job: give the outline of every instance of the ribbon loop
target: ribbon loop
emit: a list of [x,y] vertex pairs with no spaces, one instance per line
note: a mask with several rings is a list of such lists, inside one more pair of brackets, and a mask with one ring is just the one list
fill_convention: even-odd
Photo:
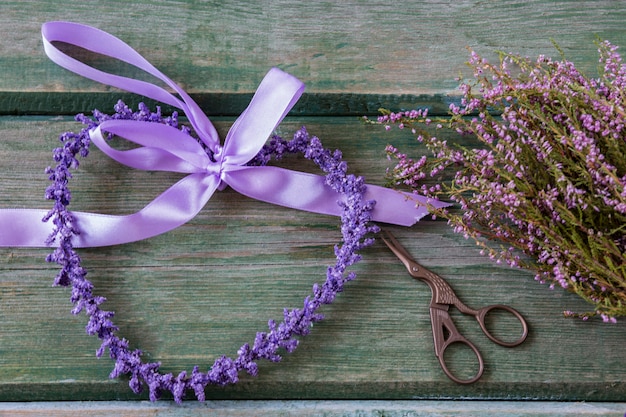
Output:
[[[183,110],[192,125],[203,141],[212,151],[216,151],[219,144],[219,135],[209,120],[199,107],[184,90],[168,77],[157,69],[130,46],[118,38],[96,28],[72,22],[47,22],[42,25],[42,32],[44,51],[51,60],[63,68],[100,83],[145,96]],[[53,45],[54,41],[66,43],[125,62],[140,69],[162,81],[180,95],[182,101],[161,87],[144,81],[112,74],[94,68],[69,56]]]
[[[130,120],[110,120],[102,123],[90,132],[91,141],[108,156],[117,161],[132,168],[145,170],[168,171],[184,173],[192,173],[205,171],[211,162],[208,156],[196,140],[176,129],[168,125]],[[103,131],[113,134],[142,146],[138,148],[122,151],[112,148],[104,137]]]
[[268,138],[299,99],[306,88],[300,80],[276,68],[272,68],[266,75],[255,93],[249,105],[236,121],[227,134],[223,152],[229,164],[242,165],[251,160],[261,149]]

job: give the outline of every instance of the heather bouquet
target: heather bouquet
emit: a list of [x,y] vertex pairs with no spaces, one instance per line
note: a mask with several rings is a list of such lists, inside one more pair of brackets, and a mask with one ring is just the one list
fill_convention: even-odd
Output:
[[[600,75],[596,78],[587,77],[563,56],[557,60],[542,56],[532,60],[511,54],[501,54],[499,63],[492,65],[473,51],[468,65],[474,70],[471,81],[461,80],[460,87],[462,94],[460,105],[451,105],[449,118],[430,119],[426,109],[394,113],[384,110],[376,123],[411,130],[421,144],[431,152],[430,156],[409,157],[406,152],[388,144],[386,151],[396,166],[387,172],[392,184],[407,186],[427,196],[450,199],[458,203],[455,209],[432,210],[448,221],[455,231],[475,240],[483,253],[500,262],[533,270],[537,280],[572,291],[594,305],[590,312],[564,312],[569,316],[589,317],[597,315],[610,322],[626,314],[626,67],[613,44],[603,42],[598,44],[600,57]],[[480,142],[476,148],[456,145],[438,137],[446,127],[470,135]],[[435,125],[428,134],[425,125]]]

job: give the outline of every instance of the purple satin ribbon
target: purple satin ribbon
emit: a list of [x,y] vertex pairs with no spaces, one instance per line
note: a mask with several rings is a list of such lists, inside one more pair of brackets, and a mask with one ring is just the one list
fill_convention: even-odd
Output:
[[[341,208],[337,203],[339,195],[325,184],[325,177],[271,166],[245,166],[258,152],[304,91],[304,84],[294,77],[276,68],[271,69],[260,84],[248,107],[234,123],[221,146],[219,137],[211,122],[186,92],[120,39],[96,28],[70,22],[47,22],[42,27],[44,49],[50,59],[64,68],[90,79],[151,98],[182,110],[200,139],[214,154],[214,162],[196,140],[172,127],[160,124],[128,120],[108,120],[90,132],[91,141],[110,157],[123,164],[137,169],[179,172],[189,174],[172,186],[141,210],[131,215],[119,216],[82,212],[72,212],[80,234],[73,243],[75,247],[94,247],[120,244],[149,238],[179,227],[197,215],[216,190],[229,186],[240,193],[258,200],[301,210],[332,215],[341,215]],[[368,184],[365,198],[378,201],[371,215],[375,221],[410,226],[428,213],[427,204],[442,208],[448,204]],[[0,209],[0,246],[43,247],[53,228],[51,222],[41,222],[48,210],[28,209]],[[143,81],[103,72],[66,55],[52,44],[56,41],[73,45],[126,62],[160,79],[178,94],[180,99],[159,86]],[[104,138],[103,131],[138,144],[138,148],[122,151],[110,147]]]

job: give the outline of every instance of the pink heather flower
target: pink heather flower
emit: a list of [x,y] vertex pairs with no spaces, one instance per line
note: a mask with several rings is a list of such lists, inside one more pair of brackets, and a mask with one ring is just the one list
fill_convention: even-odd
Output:
[[[449,119],[429,117],[424,109],[395,113],[392,119],[381,121],[388,130],[392,125],[410,127],[418,139],[431,153],[430,157],[418,154],[414,158],[390,145],[385,151],[396,165],[388,171],[391,184],[407,186],[432,198],[447,198],[456,202],[463,212],[441,211],[437,213],[447,219],[455,232],[476,240],[485,255],[513,266],[536,270],[536,280],[573,291],[597,307],[595,311],[578,315],[586,320],[595,314],[612,323],[617,315],[626,315],[626,271],[623,267],[626,244],[626,135],[626,66],[614,45],[603,41],[599,44],[600,62],[605,70],[599,78],[588,79],[568,60],[556,61],[542,54],[534,61],[510,54],[504,55],[498,65],[491,64],[472,51],[468,62],[474,71],[474,80],[460,83],[460,102],[449,106]],[[462,135],[469,133],[481,140],[481,149],[465,149],[445,142],[419,128],[434,121],[438,129],[448,126]],[[509,69],[513,65],[519,70],[513,76]],[[454,172],[446,177],[442,175],[447,170]]]

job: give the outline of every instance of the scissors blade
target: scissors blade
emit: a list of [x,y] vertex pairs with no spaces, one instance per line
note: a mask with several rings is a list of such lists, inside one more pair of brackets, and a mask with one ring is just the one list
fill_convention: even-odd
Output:
[[408,271],[409,275],[424,282],[430,287],[432,294],[431,307],[442,309],[447,309],[449,305],[453,305],[459,309],[462,313],[477,315],[476,311],[464,305],[458,298],[451,287],[445,279],[415,261],[405,248],[396,239],[390,232],[383,230],[381,233],[381,238],[404,264]]
[[399,259],[405,266],[410,274],[413,275],[417,270],[418,264],[409,253],[390,232],[386,230],[381,230],[381,238],[390,249]]

